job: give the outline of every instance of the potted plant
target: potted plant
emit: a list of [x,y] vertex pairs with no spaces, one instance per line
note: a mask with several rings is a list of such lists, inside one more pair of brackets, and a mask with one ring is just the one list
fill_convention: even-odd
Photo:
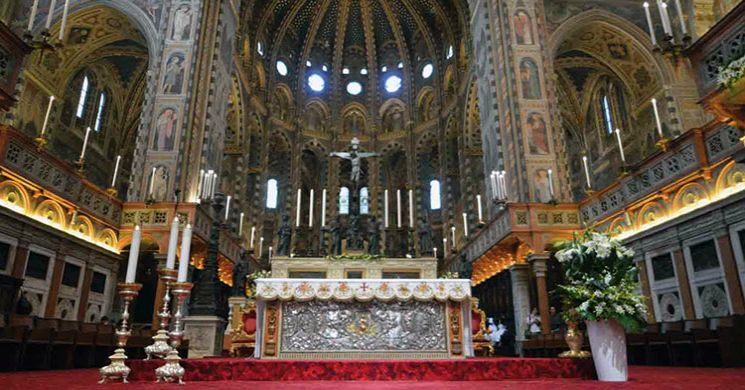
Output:
[[590,341],[592,353],[599,381],[626,381],[628,377],[625,331],[634,332],[641,330],[646,323],[646,307],[643,296],[636,293],[637,283],[637,270],[633,261],[633,251],[624,247],[616,240],[611,239],[605,234],[589,231],[568,241],[557,243],[556,259],[561,263],[565,273],[565,284],[558,286],[557,292],[576,318],[585,322]]

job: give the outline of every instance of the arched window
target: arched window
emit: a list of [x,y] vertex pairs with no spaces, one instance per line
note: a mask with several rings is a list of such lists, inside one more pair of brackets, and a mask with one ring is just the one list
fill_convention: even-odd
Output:
[[597,127],[604,129],[605,135],[612,135],[616,128],[625,129],[628,123],[628,113],[625,102],[625,90],[622,83],[610,76],[604,76],[598,81],[598,86],[594,93],[597,105],[594,110],[596,113],[595,119]]
[[346,187],[341,187],[339,194],[339,214],[349,214],[349,189]]
[[430,208],[433,210],[439,210],[441,207],[441,195],[440,182],[437,180],[432,180],[430,183]]
[[101,92],[99,96],[99,100],[94,127],[93,129],[98,132],[99,130],[100,132],[102,122],[103,114],[105,108],[106,102],[106,96],[105,92]]
[[266,207],[270,209],[276,209],[278,201],[278,184],[276,179],[268,179],[267,184]]
[[84,117],[89,86],[89,81],[87,76],[84,76],[80,91],[79,99],[77,107],[76,114],[77,118],[82,118]]
[[601,99],[601,105],[600,109],[603,114],[603,118],[605,126],[606,132],[609,134],[613,133],[615,127],[614,126],[612,112],[610,102],[610,100],[607,95],[603,95]]
[[369,212],[369,199],[368,188],[363,186],[360,190],[359,197],[360,201],[360,214],[363,215],[367,215]]

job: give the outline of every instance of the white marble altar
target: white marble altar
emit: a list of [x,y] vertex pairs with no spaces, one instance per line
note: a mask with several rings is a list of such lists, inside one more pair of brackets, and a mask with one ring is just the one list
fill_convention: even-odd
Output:
[[437,275],[437,259],[433,257],[413,258],[383,258],[370,260],[366,259],[343,258],[339,259],[323,258],[288,257],[273,257],[271,262],[272,276],[276,278],[291,278],[293,273],[315,273],[329,279],[351,279],[348,272],[358,272],[361,279],[382,279],[386,273],[409,273],[423,279],[435,279]]

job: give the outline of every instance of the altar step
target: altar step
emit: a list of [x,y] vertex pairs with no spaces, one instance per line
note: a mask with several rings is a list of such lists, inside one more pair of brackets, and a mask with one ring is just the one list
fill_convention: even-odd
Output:
[[[594,367],[591,359],[580,360],[553,358],[503,358],[475,358],[462,360],[264,360],[237,358],[214,358],[181,360],[186,372],[184,381],[215,381],[230,380],[253,381],[405,381],[469,381],[520,380],[558,378],[591,379],[595,377]],[[163,364],[163,360],[133,360],[128,363],[132,370],[129,380],[138,381],[154,381],[154,369]]]

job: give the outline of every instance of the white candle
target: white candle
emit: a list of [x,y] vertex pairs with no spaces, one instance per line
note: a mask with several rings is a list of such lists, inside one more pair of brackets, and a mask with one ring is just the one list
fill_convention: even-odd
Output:
[[493,199],[495,199],[499,197],[497,190],[497,175],[496,171],[492,171],[491,176],[490,174],[490,179],[492,191]]
[[434,247],[433,248],[434,257],[437,258],[437,249],[438,248]]
[[322,190],[321,215],[321,226],[324,227],[326,223],[326,203],[327,191],[325,188]]
[[451,228],[451,236],[452,244],[453,248],[455,248],[456,240],[456,228],[457,227],[453,226]]
[[232,197],[229,195],[228,195],[226,200],[225,213],[224,218],[227,222],[228,218],[229,220],[230,208]]
[[272,252],[273,248],[274,247],[270,246],[268,248],[268,261],[271,263],[272,256]]
[[208,170],[205,180],[205,198],[209,198],[211,197],[211,193],[210,193],[213,187],[212,183],[214,179],[213,174],[214,170]]
[[256,227],[254,226],[251,227],[250,240],[250,248],[252,249],[254,248],[255,236]]
[[173,219],[171,226],[166,263],[166,269],[174,269],[176,256],[177,245],[178,241],[179,225],[179,221],[178,217]]
[[36,16],[38,8],[39,0],[34,0],[31,10],[31,12],[27,29],[29,32],[33,30],[34,20]]
[[313,227],[313,221],[314,201],[314,189],[310,189],[309,200],[309,227]]
[[465,213],[462,213],[464,230],[464,236],[467,237],[468,235],[468,226],[467,213],[463,212]]
[[245,214],[242,211],[240,214],[239,224],[238,235],[240,236],[242,233],[243,223]]
[[647,22],[648,26],[648,29],[652,44],[655,46],[657,45],[656,35],[655,35],[653,22],[652,21],[651,13],[649,9],[649,3],[644,1],[643,5]]
[[156,171],[156,167],[152,167],[151,176],[148,192],[148,195],[152,195],[153,193],[154,186],[154,182]]
[[663,28],[665,35],[669,37],[673,36],[671,27],[670,26],[670,22],[669,15],[667,11],[667,4],[660,0],[658,0],[658,7],[660,12]]
[[67,21],[69,5],[70,0],[65,0],[63,11],[61,26],[59,34],[59,41],[63,41]]
[[210,193],[210,197],[214,197],[217,181],[217,173],[215,172],[212,173],[211,186]]
[[384,190],[384,224],[385,228],[389,228],[389,215],[388,202],[389,204],[388,189]]
[[617,128],[615,131],[617,138],[618,145],[621,159],[625,166],[626,162],[622,141],[620,131],[621,130]]
[[44,135],[47,128],[50,116],[53,103],[56,98],[53,95],[49,97],[49,101],[43,124],[40,135],[42,136]]
[[300,227],[301,209],[301,203],[302,191],[299,187],[297,191],[296,213],[296,227]]
[[125,283],[134,283],[135,279],[138,262],[139,254],[139,250],[141,239],[141,231],[140,226],[136,225],[133,231],[132,236],[132,241],[130,245],[130,250],[127,269],[125,279]]
[[114,188],[116,184],[117,174],[118,176],[118,171],[121,159],[121,155],[117,155],[114,172],[113,175],[111,183],[111,187]]
[[401,193],[400,189],[398,190],[397,191],[397,227],[400,228],[402,227],[402,223],[401,202]]
[[56,4],[56,0],[51,0],[51,1],[47,18],[45,26],[46,29],[49,30],[53,18],[55,6]]
[[203,197],[204,179],[205,173],[203,169],[200,170],[199,179],[197,193],[198,194],[198,198],[202,198]]
[[412,228],[414,227],[414,202],[413,191],[411,188],[408,193],[409,197],[409,227]]
[[91,131],[91,127],[87,127],[85,135],[79,160],[81,161],[84,160],[86,150],[89,137]]
[[482,200],[480,194],[478,194],[476,195],[477,201],[477,206],[478,222],[483,222]]
[[177,280],[179,282],[185,282],[187,278],[189,264],[190,262],[190,250],[192,234],[192,226],[189,224],[187,224],[184,230],[182,238],[181,249],[181,253],[179,259],[179,264]]
[[447,239],[445,238],[443,238],[443,255],[445,256],[447,252]]
[[652,98],[651,100],[656,123],[657,130],[660,138],[664,138],[663,131],[662,127],[656,99]]
[[592,188],[591,184],[589,168],[588,162],[588,158],[586,155],[582,157],[585,175],[587,186],[588,188]]
[[552,169],[548,169],[548,177],[549,193],[552,199],[554,198],[553,176],[553,174]]
[[259,256],[260,258],[263,254],[263,247],[264,237],[260,237],[259,248]]
[[681,5],[680,0],[675,0],[677,15],[679,19],[681,30],[684,36],[688,36],[688,32],[685,19],[684,20],[683,10]]

